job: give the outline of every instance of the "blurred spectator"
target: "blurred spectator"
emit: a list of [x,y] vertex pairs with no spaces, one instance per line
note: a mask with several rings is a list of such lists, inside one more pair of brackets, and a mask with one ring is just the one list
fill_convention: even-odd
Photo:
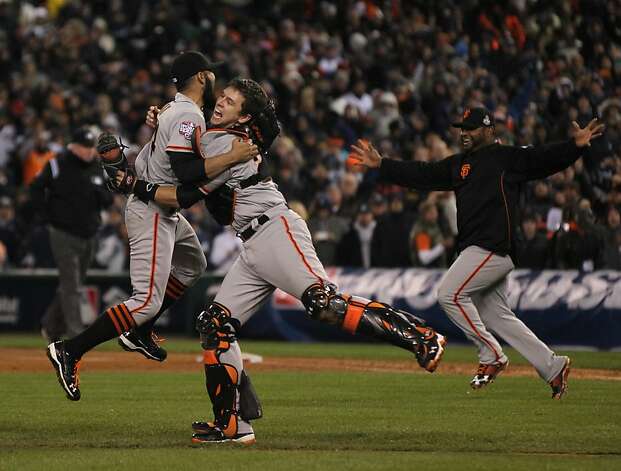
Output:
[[526,213],[522,218],[521,227],[516,252],[516,264],[517,268],[543,269],[548,267],[549,249],[549,243],[545,235],[538,231],[538,227],[537,216],[532,213]]
[[225,275],[236,260],[242,249],[242,241],[236,235],[236,233],[230,225],[222,228],[221,232],[214,237],[208,259],[210,270],[219,275]]
[[126,269],[129,261],[126,248],[128,243],[126,230],[124,222],[124,215],[121,209],[114,207],[107,212],[107,219],[100,231],[98,235],[98,246],[95,255],[95,260],[98,267],[105,269],[110,272],[117,273]]
[[424,201],[419,208],[419,217],[412,229],[410,235],[410,244],[411,250],[410,255],[413,265],[430,268],[443,267],[447,267],[446,249],[452,247],[453,243],[452,238],[445,238],[441,230],[438,220],[439,215],[437,207],[435,203],[430,201]]
[[619,211],[616,207],[610,207],[608,211],[606,225],[604,232],[604,244],[602,252],[603,260],[601,268],[617,270],[621,270],[621,217]]
[[[339,215],[340,216],[351,221],[355,216],[357,212],[359,204],[359,200],[357,197],[357,193],[359,184],[358,179],[354,173],[347,172],[342,175],[340,181],[339,190],[341,195],[341,199],[339,203],[338,208],[334,208]],[[328,197],[332,202],[333,199],[329,188]]]
[[555,268],[564,269],[577,269],[583,271],[593,271],[596,267],[596,263],[600,260],[603,240],[600,233],[594,223],[590,210],[573,207],[568,207],[563,212],[563,219],[560,227],[554,237],[554,255],[556,263]]
[[403,193],[395,193],[389,198],[388,211],[379,218],[374,237],[376,238],[375,246],[377,247],[377,259],[376,266],[381,267],[393,268],[410,266],[409,232],[412,226],[414,217],[412,213],[405,210],[404,199]]
[[[582,121],[597,112],[608,128],[584,155],[584,170],[548,179],[547,189],[537,183],[521,203],[522,208],[531,207],[538,217],[538,227],[549,221],[553,232],[560,228],[562,207],[588,197],[598,222],[605,224],[609,205],[621,205],[621,41],[615,23],[619,0],[544,2],[432,2],[420,0],[389,2],[211,2],[208,10],[193,2],[147,2],[93,2],[74,0],[51,2],[1,2],[0,67],[0,193],[15,200],[50,154],[40,151],[40,136],[53,154],[62,151],[66,132],[89,121],[109,130],[125,129],[127,145],[140,148],[151,136],[151,130],[143,125],[144,110],[150,105],[164,105],[174,94],[174,87],[165,84],[171,59],[182,49],[202,49],[216,59],[227,59],[218,87],[235,75],[255,76],[276,100],[283,130],[268,159],[271,174],[289,200],[299,199],[309,208],[317,196],[336,184],[341,194],[331,188],[329,196],[340,215],[351,220],[373,189],[374,175],[348,177],[343,168],[342,151],[359,138],[372,139],[383,154],[426,161],[441,159],[454,152],[459,134],[447,132],[448,125],[464,107],[484,105],[494,110],[499,138],[505,144],[530,145],[568,137],[572,120]],[[439,197],[440,225],[444,232],[455,224],[450,198]],[[200,224],[206,247],[216,229],[201,204]],[[47,262],[43,255],[35,261],[38,266]],[[423,192],[414,196],[421,201],[428,196]]]
[[378,193],[374,193],[369,200],[368,204],[370,208],[375,220],[378,221],[385,216],[388,210],[388,205],[386,199],[382,195]]
[[321,195],[316,199],[314,215],[308,220],[308,225],[319,260],[326,266],[330,266],[335,265],[336,259],[336,252],[339,242],[348,230],[349,226],[348,220],[333,213],[331,204],[327,197]]
[[362,204],[359,209],[355,220],[350,229],[343,237],[338,245],[336,261],[337,265],[352,267],[369,268],[373,266],[381,266],[381,262],[378,258],[377,250],[374,243],[376,241],[375,234],[377,223],[375,220],[372,212],[367,204]]
[[72,138],[65,151],[57,158],[50,160],[39,175],[30,185],[30,203],[24,213],[32,218],[36,214],[44,217],[49,224],[50,241],[54,257],[59,273],[59,286],[55,297],[41,321],[43,334],[51,341],[57,340],[64,335],[71,336],[76,335],[83,330],[80,309],[81,287],[93,257],[96,244],[96,234],[101,222],[100,211],[112,204],[112,196],[104,184],[103,170],[95,155],[95,134],[85,126],[74,130]]
[[29,151],[23,163],[22,183],[28,187],[32,181],[41,171],[44,167],[46,163],[54,157],[55,153],[48,147],[47,142],[48,136],[42,132],[38,132],[35,138],[33,149]]
[[3,262],[3,266],[6,266],[10,264],[17,265],[19,261],[19,250],[18,250],[20,243],[15,221],[15,211],[13,202],[9,196],[0,196],[0,243],[2,243],[4,252]]
[[5,269],[7,267],[8,259],[8,254],[7,249],[5,245],[1,240],[0,243],[0,271]]

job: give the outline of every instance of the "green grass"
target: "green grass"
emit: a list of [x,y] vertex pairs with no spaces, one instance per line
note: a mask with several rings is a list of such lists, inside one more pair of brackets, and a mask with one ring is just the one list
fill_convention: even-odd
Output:
[[[258,444],[248,449],[232,446],[198,447],[190,445],[190,422],[210,416],[210,404],[204,389],[204,380],[198,368],[196,373],[82,373],[82,400],[76,404],[66,400],[53,373],[0,373],[0,470],[61,469],[214,469],[309,470],[374,469],[529,469],[619,469],[621,465],[621,382],[572,379],[569,394],[560,402],[550,400],[548,385],[535,378],[504,376],[487,390],[472,393],[468,387],[469,376],[444,374],[420,375],[384,373],[256,371],[252,377],[263,402],[266,417],[255,422]],[[244,350],[271,356],[350,357],[382,359],[409,358],[396,349],[375,345],[328,345],[243,342]],[[619,354],[574,351],[571,356],[583,365],[618,368]],[[42,341],[31,336],[1,336],[0,347],[42,348]],[[448,350],[446,361],[476,361],[471,347],[455,347]],[[199,351],[195,343],[177,339],[166,343],[171,351]],[[117,349],[111,343],[102,349]]]

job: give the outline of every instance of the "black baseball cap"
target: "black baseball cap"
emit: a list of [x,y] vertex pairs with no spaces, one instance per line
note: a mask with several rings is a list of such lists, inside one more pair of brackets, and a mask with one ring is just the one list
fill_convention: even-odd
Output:
[[96,141],[96,137],[94,132],[90,128],[86,126],[82,126],[77,128],[72,131],[71,136],[71,142],[77,144],[87,147],[95,147]]
[[223,64],[220,62],[210,62],[205,55],[197,51],[188,51],[180,54],[174,60],[171,67],[171,74],[172,82],[176,84],[181,83],[199,72],[206,70],[213,71]]
[[466,108],[463,113],[461,122],[452,123],[453,127],[466,129],[467,130],[474,130],[483,127],[495,127],[495,122],[493,114],[487,109],[482,107],[478,107],[476,108]]

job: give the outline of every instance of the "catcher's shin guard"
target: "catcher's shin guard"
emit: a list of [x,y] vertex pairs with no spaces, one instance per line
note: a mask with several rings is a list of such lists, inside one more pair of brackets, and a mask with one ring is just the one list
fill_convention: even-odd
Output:
[[232,343],[236,341],[234,330],[230,322],[230,314],[227,309],[217,303],[213,303],[204,311],[198,317],[196,325],[201,337],[201,343],[204,350],[205,373],[207,390],[212,403],[215,420],[213,424],[221,430],[225,437],[232,437],[236,435],[238,430],[238,411],[237,406],[240,377],[238,368],[232,364],[224,362],[222,358],[229,351]]
[[390,305],[357,297],[337,293],[334,285],[317,285],[308,288],[302,296],[302,301],[310,317],[320,321],[339,326],[352,334],[359,333],[374,337],[396,345],[414,353],[420,366],[431,372],[435,370],[444,351],[445,338],[429,327],[425,326],[423,320],[413,315],[403,311],[394,309]]

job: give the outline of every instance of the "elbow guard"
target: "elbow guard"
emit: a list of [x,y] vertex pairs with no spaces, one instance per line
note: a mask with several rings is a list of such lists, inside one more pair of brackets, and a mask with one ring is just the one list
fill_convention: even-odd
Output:
[[192,183],[206,180],[208,178],[205,172],[205,167],[204,160],[196,157],[193,153],[175,152],[167,152],[170,158],[170,162],[173,172],[180,182],[185,183]]
[[204,194],[199,190],[199,188],[193,185],[182,185],[177,187],[176,191],[176,195],[177,201],[180,207],[184,209],[188,208],[203,198]]

